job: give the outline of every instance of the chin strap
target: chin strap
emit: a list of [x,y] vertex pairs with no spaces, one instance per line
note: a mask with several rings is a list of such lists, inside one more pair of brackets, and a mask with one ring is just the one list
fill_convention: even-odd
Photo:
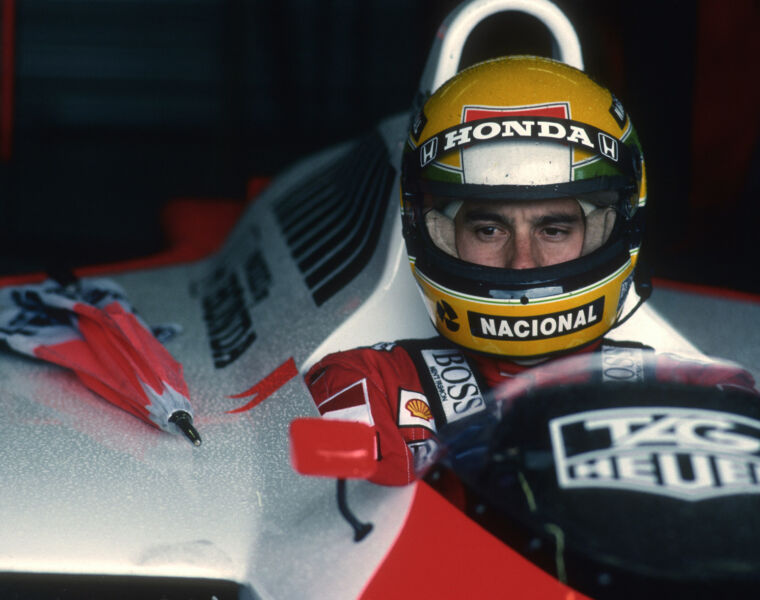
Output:
[[630,312],[616,322],[610,329],[617,328],[626,322],[641,306],[651,295],[653,291],[653,286],[651,282],[651,273],[648,264],[643,261],[640,254],[634,277],[634,287],[639,299],[635,306],[631,310]]
[[636,305],[632,308],[630,312],[620,319],[618,319],[615,323],[610,329],[611,330],[616,328],[624,324],[641,306],[646,300],[646,298],[640,296],[638,301]]

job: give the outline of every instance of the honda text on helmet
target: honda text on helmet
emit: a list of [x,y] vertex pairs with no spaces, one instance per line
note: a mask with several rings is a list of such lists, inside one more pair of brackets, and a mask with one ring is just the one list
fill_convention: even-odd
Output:
[[534,57],[508,57],[481,63],[457,74],[429,98],[412,124],[404,157],[401,183],[404,232],[410,263],[436,328],[444,337],[470,350],[512,358],[536,358],[580,348],[600,338],[617,322],[631,284],[641,243],[646,184],[641,146],[632,124],[618,99],[582,72],[553,60]]

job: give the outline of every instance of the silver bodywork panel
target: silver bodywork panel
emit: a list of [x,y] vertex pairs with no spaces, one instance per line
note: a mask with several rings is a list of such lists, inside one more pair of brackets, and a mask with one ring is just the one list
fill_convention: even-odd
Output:
[[[250,400],[228,398],[249,388],[291,357],[301,369],[315,352],[410,333],[407,318],[380,318],[382,303],[419,304],[396,234],[396,203],[383,202],[378,247],[387,248],[395,240],[391,266],[384,252],[374,252],[361,272],[321,306],[317,306],[287,246],[274,210],[300,183],[323,171],[327,164],[352,152],[352,144],[326,152],[284,174],[251,206],[217,256],[197,263],[115,276],[148,323],[177,322],[185,331],[167,344],[170,351],[183,364],[203,445],[196,449],[186,439],[155,430],[89,392],[68,371],[4,352],[0,365],[5,414],[0,426],[0,469],[5,485],[0,495],[0,572],[125,574],[216,578],[242,582],[261,597],[303,597],[304,589],[319,590],[317,597],[355,598],[392,543],[405,518],[413,488],[383,488],[359,481],[349,485],[351,507],[376,526],[368,540],[356,545],[336,507],[334,481],[299,476],[290,468],[288,430],[292,418],[317,414],[301,376],[292,379],[251,411],[228,414]],[[384,160],[393,177],[386,148],[398,151],[407,120],[398,117],[381,127]],[[232,347],[250,332],[256,337],[235,359],[220,368],[212,345]],[[254,253],[267,265],[264,283],[246,282]],[[217,292],[229,289],[229,278],[239,281],[241,296],[233,301]],[[423,318],[411,334],[428,335],[433,331],[420,307]],[[335,577],[336,561],[350,577]]]

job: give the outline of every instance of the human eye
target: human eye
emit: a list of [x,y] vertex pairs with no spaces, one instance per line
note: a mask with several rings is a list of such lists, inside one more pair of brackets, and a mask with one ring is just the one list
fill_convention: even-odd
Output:
[[583,222],[572,219],[547,219],[545,222],[538,224],[537,231],[538,235],[547,242],[563,242],[573,237],[577,234],[583,235]]
[[478,238],[484,241],[492,241],[499,239],[505,235],[504,229],[494,224],[481,224],[474,227],[474,231]]
[[485,226],[480,226],[476,228],[476,232],[481,235],[488,236],[493,236],[496,232],[496,227],[491,225],[483,225]]
[[569,235],[570,232],[568,228],[559,227],[555,226],[550,226],[543,228],[542,232],[547,238],[554,239],[559,239]]

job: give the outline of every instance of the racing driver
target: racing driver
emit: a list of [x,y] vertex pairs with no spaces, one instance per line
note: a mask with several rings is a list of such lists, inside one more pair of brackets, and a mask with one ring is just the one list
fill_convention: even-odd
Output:
[[[484,409],[483,392],[544,361],[571,353],[586,353],[590,360],[611,360],[624,364],[631,380],[645,378],[643,355],[649,348],[603,340],[603,335],[622,320],[627,292],[634,285],[642,302],[647,296],[648,284],[636,269],[646,206],[646,179],[641,145],[630,119],[616,97],[579,70],[550,59],[522,56],[490,60],[462,71],[433,93],[412,122],[402,163],[401,188],[403,231],[412,271],[439,336],[425,340],[404,340],[330,354],[312,367],[305,378],[320,413],[327,417],[368,422],[378,429],[380,466],[371,481],[398,486],[412,481],[426,463],[438,428]],[[656,363],[691,380],[713,376],[669,357]],[[751,376],[737,369],[720,372],[720,381],[752,388]]]

